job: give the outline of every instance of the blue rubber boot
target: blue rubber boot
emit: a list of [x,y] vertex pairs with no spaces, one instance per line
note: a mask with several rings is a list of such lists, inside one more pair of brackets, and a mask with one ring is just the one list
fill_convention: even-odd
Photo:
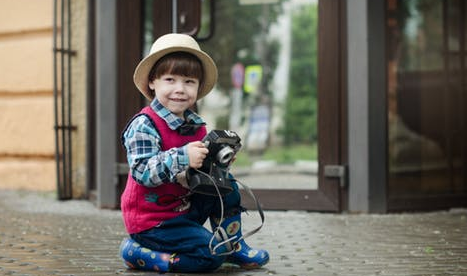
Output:
[[124,238],[120,246],[120,255],[128,268],[141,270],[163,272],[167,272],[170,270],[171,258],[172,258],[170,254],[156,251],[143,247],[137,242],[130,238]]
[[[225,241],[227,237],[230,238],[234,237],[231,243],[235,250],[232,254],[228,256],[226,262],[232,263],[238,265],[242,268],[247,269],[252,269],[259,268],[263,266],[268,263],[269,259],[269,255],[267,251],[262,249],[253,249],[247,245],[244,239],[238,240],[242,235],[241,226],[241,214],[237,214],[227,218],[221,223],[220,227],[225,230],[226,237],[223,238]],[[210,220],[213,231],[218,225],[218,220],[211,218]]]

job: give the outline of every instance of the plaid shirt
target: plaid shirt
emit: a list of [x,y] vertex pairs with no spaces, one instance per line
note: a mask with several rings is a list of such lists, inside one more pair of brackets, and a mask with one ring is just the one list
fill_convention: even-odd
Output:
[[[122,137],[122,141],[127,153],[127,159],[132,176],[138,183],[148,187],[155,187],[163,183],[170,182],[177,182],[176,175],[184,171],[188,168],[189,162],[186,146],[178,148],[172,148],[166,151],[162,151],[161,146],[161,137],[151,121],[147,116],[142,114],[136,116],[130,123],[125,130]],[[170,129],[175,130],[183,124],[184,120],[172,113],[166,108],[156,99],[151,102],[150,107],[166,122]],[[206,123],[194,112],[187,110],[185,113],[185,118],[187,122],[202,125]]]

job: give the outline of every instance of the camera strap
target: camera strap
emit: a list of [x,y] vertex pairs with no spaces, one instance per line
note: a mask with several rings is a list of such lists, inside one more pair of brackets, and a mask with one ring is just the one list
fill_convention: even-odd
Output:
[[[235,245],[240,241],[246,238],[251,236],[259,231],[263,227],[265,218],[263,210],[259,201],[251,190],[248,186],[235,179],[232,179],[243,187],[248,194],[254,201],[261,219],[261,224],[257,227],[252,230],[245,233],[240,237],[234,236],[229,238],[227,234],[224,229],[220,226],[224,219],[224,215],[223,202],[222,197],[218,189],[221,208],[221,216],[219,226],[215,228],[214,234],[210,241],[209,246],[211,254],[220,256],[225,255],[229,255],[235,252],[236,247]],[[227,252],[217,253],[217,249],[223,245],[227,247]],[[212,247],[213,238],[217,238],[219,242],[216,246]],[[217,190],[217,185],[215,185]]]
[[263,210],[259,201],[251,190],[248,186],[235,179],[235,181],[243,187],[248,194],[254,201],[261,219],[261,223],[259,226],[252,230],[242,235],[243,236],[238,239],[240,240],[244,239],[256,233],[263,227],[265,218]]

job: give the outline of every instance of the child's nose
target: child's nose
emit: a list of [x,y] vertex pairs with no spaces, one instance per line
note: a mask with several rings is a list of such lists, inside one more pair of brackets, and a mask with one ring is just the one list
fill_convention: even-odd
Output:
[[184,83],[181,81],[177,81],[176,84],[176,91],[179,92],[183,92],[184,90]]

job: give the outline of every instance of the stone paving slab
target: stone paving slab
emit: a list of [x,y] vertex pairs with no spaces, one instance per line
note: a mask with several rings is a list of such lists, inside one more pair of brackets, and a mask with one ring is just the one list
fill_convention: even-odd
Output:
[[[337,275],[362,276],[367,275],[410,276],[467,275],[467,210],[461,209],[447,212],[377,215],[324,214],[298,211],[266,211],[266,224],[259,233],[249,238],[248,244],[269,250],[271,257],[270,263],[262,269],[246,271],[232,266],[226,266],[209,275],[239,275],[252,276]],[[52,194],[9,191],[0,191],[0,275],[159,275],[155,273],[126,270],[118,256],[118,246],[125,234],[119,211],[99,210],[87,201],[56,201]],[[251,229],[259,223],[259,218],[253,210],[244,219],[246,230]],[[202,275],[168,273],[165,275]]]

